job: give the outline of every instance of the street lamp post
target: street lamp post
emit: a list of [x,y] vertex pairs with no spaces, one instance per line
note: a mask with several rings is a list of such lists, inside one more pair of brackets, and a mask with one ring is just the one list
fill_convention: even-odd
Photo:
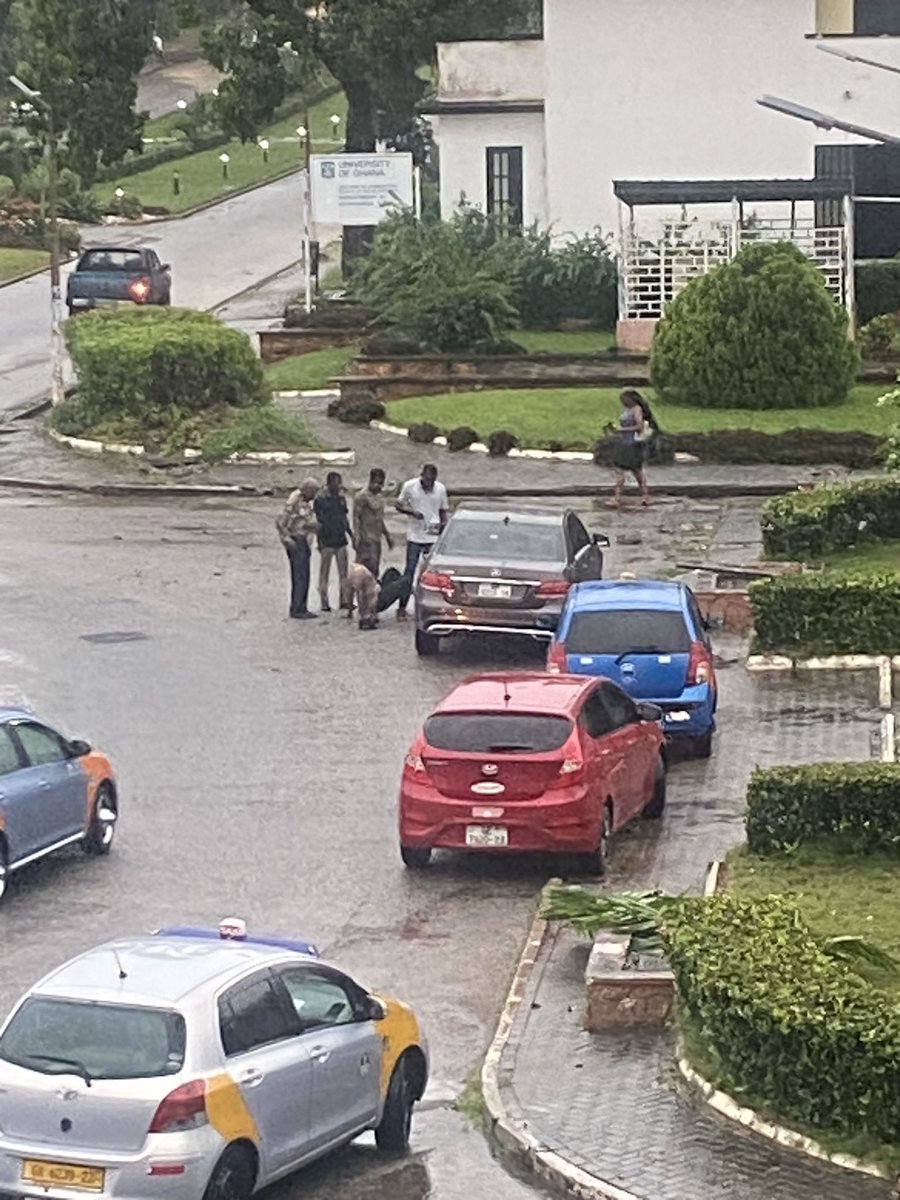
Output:
[[219,160],[222,165],[222,179],[227,181],[228,177],[228,165],[230,161],[230,156],[226,153],[219,154]]
[[28,102],[42,109],[45,115],[44,148],[47,177],[47,195],[50,232],[51,331],[51,404],[56,406],[62,403],[65,397],[64,368],[64,346],[62,332],[61,248],[58,212],[58,157],[54,116],[51,106],[42,98],[40,93],[24,84],[17,76],[11,75],[9,80],[17,90],[27,97]]
[[329,118],[334,132],[334,140],[339,143],[340,142],[339,131],[341,120],[340,115],[335,113]]
[[307,171],[309,170],[311,153],[311,138],[309,126],[307,117],[307,123],[297,127],[296,131],[301,144],[301,149],[304,155],[304,164]]
[[262,152],[262,158],[264,163],[268,163],[269,159],[269,151],[270,143],[267,138],[262,138],[257,142]]

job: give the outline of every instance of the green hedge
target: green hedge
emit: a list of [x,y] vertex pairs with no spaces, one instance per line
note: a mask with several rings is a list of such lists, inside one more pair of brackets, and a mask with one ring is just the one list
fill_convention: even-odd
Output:
[[850,762],[757,768],[752,774],[748,788],[746,826],[748,846],[752,853],[763,856],[786,852],[796,845],[838,834],[850,852],[868,852],[879,850],[900,851],[900,764],[875,762]]
[[65,324],[66,337],[79,382],[79,400],[96,420],[110,414],[176,410],[191,413],[218,405],[241,406],[264,403],[270,399],[261,366],[246,335],[227,326],[207,314],[188,309],[135,307],[130,309],[97,311],[75,317]]
[[890,313],[900,312],[900,257],[892,260],[865,262],[857,265],[855,274],[857,318],[859,324],[864,325],[877,316]]
[[783,1118],[846,1133],[866,1133],[889,1143],[900,1142],[900,1009],[842,964],[820,951],[792,904],[777,896],[754,902],[727,894],[689,904],[674,930],[669,930],[670,958],[678,991],[679,1005],[721,1062],[727,1089],[767,1100]]
[[857,483],[821,486],[808,491],[799,491],[771,499],[764,506],[761,517],[764,551],[767,557],[805,560],[818,558],[867,540],[900,538],[900,478],[866,480]]
[[854,578],[827,572],[820,574],[791,575],[755,581],[749,587],[757,651],[787,654],[796,657],[837,654],[900,654],[900,574],[870,575]]

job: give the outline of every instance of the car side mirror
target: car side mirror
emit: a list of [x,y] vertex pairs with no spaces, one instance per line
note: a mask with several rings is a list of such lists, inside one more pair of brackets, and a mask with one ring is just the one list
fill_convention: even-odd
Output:
[[70,754],[73,758],[78,758],[83,757],[90,753],[92,749],[91,745],[86,741],[77,739],[69,741],[68,746]]
[[657,705],[647,702],[642,702],[637,704],[637,711],[639,719],[646,722],[658,722],[662,720],[663,714],[662,709]]
[[366,1013],[365,1020],[380,1021],[385,1019],[387,1015],[387,1008],[384,1002],[376,996],[367,996],[365,1004]]
[[159,266],[162,271],[170,271],[172,266],[168,263],[164,263]]
[[605,548],[609,548],[610,544],[610,541],[608,536],[604,534],[596,532],[592,534],[592,543],[596,546]]

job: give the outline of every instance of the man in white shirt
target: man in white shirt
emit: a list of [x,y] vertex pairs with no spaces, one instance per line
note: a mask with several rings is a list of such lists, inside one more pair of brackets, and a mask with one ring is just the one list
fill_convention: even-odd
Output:
[[[395,508],[408,517],[406,556],[406,576],[412,585],[421,556],[427,555],[446,524],[449,514],[449,503],[447,491],[443,484],[437,481],[438,470],[434,464],[424,464],[420,476],[407,481],[402,487]],[[406,606],[398,609],[398,620],[407,618]]]

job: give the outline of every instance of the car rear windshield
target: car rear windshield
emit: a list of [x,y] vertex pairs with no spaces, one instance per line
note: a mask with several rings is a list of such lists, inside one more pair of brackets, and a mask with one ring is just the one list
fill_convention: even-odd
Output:
[[110,249],[89,251],[85,252],[78,265],[78,270],[103,272],[104,271],[139,271],[144,269],[144,262],[141,254],[135,251]]
[[425,722],[424,732],[427,742],[436,749],[476,753],[544,753],[556,750],[563,746],[572,732],[572,721],[567,717],[551,715],[466,713],[462,714],[439,714],[431,717]]
[[31,997],[22,1004],[0,1039],[0,1059],[28,1069],[49,1074],[76,1074],[88,1079],[125,1079],[161,1076],[177,1073],[183,1066],[185,1050],[185,1022],[180,1014],[160,1009],[37,997]]
[[459,516],[452,518],[440,549],[442,555],[484,558],[490,560],[525,560],[549,562],[562,562],[566,558],[561,526],[506,518],[499,514],[497,520],[469,520]]
[[619,655],[627,653],[686,653],[690,651],[691,637],[681,612],[632,609],[614,610],[574,612],[565,641],[566,652],[570,654],[595,655]]

